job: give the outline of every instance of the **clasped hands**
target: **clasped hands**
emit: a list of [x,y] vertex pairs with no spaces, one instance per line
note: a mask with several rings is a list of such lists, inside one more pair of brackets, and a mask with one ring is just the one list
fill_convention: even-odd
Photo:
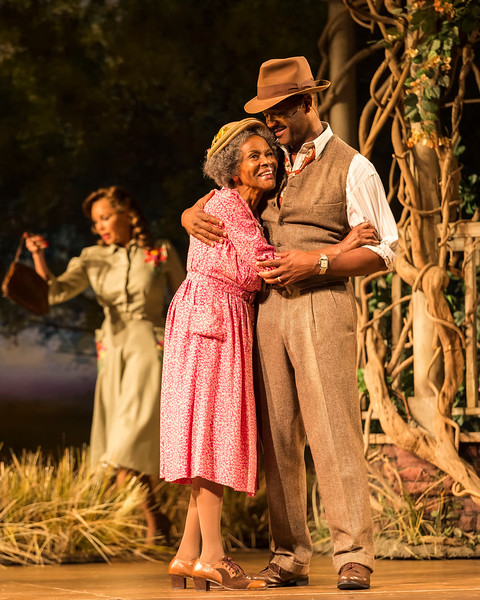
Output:
[[[275,258],[270,260],[260,260],[255,264],[259,274],[267,284],[288,285],[315,275],[319,273],[318,261],[321,254],[327,255],[331,264],[338,255],[365,245],[375,246],[379,244],[378,236],[374,227],[369,222],[365,221],[352,228],[346,237],[340,243],[312,251],[304,251],[295,249],[275,253]],[[213,246],[217,243],[223,243],[228,236],[223,228],[223,223],[218,219],[204,212],[203,208],[214,192],[213,191],[200,199],[197,203],[182,214],[182,224],[188,233],[208,245]]]
[[267,284],[284,285],[290,285],[306,278],[319,274],[319,267],[318,262],[321,254],[325,254],[331,262],[340,254],[367,245],[379,245],[378,236],[374,227],[366,221],[352,228],[346,237],[337,244],[312,251],[305,251],[294,249],[282,252],[275,252],[275,260],[265,260],[256,262],[256,267],[260,269],[259,274]]

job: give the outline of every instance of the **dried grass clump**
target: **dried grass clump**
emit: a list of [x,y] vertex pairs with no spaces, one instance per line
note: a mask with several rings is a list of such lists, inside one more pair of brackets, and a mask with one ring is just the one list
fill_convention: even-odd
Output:
[[268,548],[269,532],[269,524],[265,480],[261,475],[256,495],[252,497],[244,493],[239,493],[229,488],[225,488],[224,497],[224,508],[222,520],[222,531],[226,550],[230,552],[236,548],[243,550],[247,550],[251,548]]
[[113,471],[103,470],[93,473],[88,469],[87,451],[66,449],[60,460],[55,461],[50,457],[43,457],[41,452],[23,452],[19,458],[12,452],[11,462],[0,462],[0,564],[38,565],[95,560],[109,561],[111,558],[141,553],[144,546],[145,529],[141,504],[145,501],[146,491],[139,481],[133,477],[120,487],[116,485]]
[[367,463],[370,491],[370,498],[376,533],[376,553],[378,557],[401,558],[457,558],[478,556],[480,537],[475,534],[464,531],[457,525],[462,506],[452,494],[447,494],[444,483],[448,476],[444,475],[431,482],[421,494],[413,495],[407,490],[398,470],[386,457],[374,452]]
[[[374,525],[375,539],[375,555],[380,558],[415,558],[419,559],[442,558],[467,558],[480,557],[480,535],[463,531],[458,525],[462,506],[452,494],[448,494],[445,488],[446,476],[439,477],[430,483],[423,492],[416,495],[409,493],[396,467],[384,456],[377,452],[370,455],[367,464],[371,507]],[[315,551],[321,554],[328,554],[332,552],[333,546],[321,499],[318,493],[316,478],[311,488],[311,501],[309,505],[309,524]]]

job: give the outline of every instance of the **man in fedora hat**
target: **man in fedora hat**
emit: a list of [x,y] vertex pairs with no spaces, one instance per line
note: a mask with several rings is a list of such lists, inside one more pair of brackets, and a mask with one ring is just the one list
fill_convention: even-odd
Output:
[[[306,521],[306,481],[304,451],[308,439],[334,547],[333,562],[338,574],[338,589],[368,589],[374,562],[373,538],[356,377],[356,305],[350,277],[390,269],[395,257],[397,229],[378,175],[369,161],[334,135],[329,125],[319,119],[311,95],[330,86],[328,81],[315,81],[305,57],[269,60],[261,65],[256,97],[245,104],[245,111],[252,114],[262,112],[268,126],[275,134],[285,154],[285,175],[276,195],[266,201],[259,211],[267,238],[277,250],[277,259],[256,264],[268,286],[259,294],[257,328],[258,403],[270,518],[270,564],[258,575],[272,587],[307,585],[312,544]],[[188,232],[211,244],[222,240],[221,223],[202,212],[206,197],[182,215],[182,221]]]

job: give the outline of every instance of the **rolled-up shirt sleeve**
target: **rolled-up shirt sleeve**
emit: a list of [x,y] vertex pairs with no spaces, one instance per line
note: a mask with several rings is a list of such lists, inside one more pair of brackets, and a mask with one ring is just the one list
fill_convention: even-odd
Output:
[[48,281],[49,287],[48,296],[49,304],[52,305],[65,302],[78,295],[89,287],[90,283],[85,266],[85,249],[79,256],[72,258],[69,263],[65,272],[57,277],[51,276]]
[[347,178],[347,217],[349,225],[353,227],[365,221],[371,223],[376,229],[379,239],[379,246],[365,246],[382,257],[388,269],[392,269],[396,254],[398,242],[398,233],[396,223],[386,197],[384,188],[379,176],[372,164],[362,154],[357,154],[352,161]]

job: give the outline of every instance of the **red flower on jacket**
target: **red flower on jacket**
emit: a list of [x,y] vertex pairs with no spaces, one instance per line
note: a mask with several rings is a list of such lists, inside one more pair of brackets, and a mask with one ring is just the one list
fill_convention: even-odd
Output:
[[159,248],[154,248],[150,250],[144,249],[145,257],[145,263],[152,262],[155,270],[159,268],[160,263],[167,261],[168,254],[166,244],[162,244]]

